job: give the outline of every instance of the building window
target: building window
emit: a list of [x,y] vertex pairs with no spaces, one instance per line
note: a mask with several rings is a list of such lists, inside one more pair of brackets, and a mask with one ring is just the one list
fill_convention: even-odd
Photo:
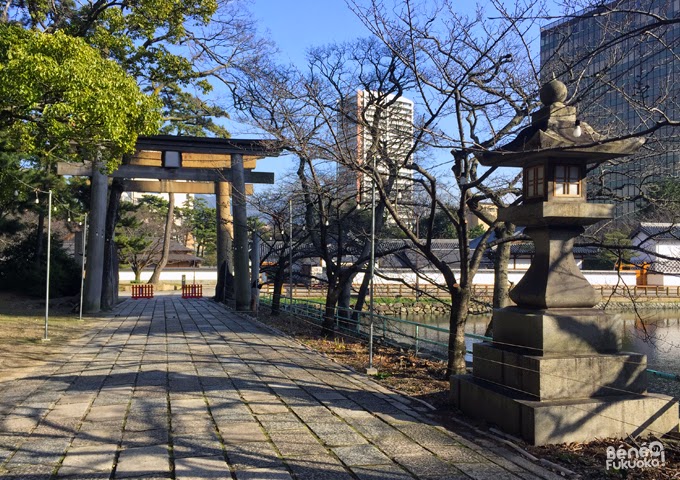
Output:
[[580,168],[577,166],[569,166],[559,165],[555,167],[555,173],[554,196],[581,196]]
[[544,197],[544,168],[543,164],[538,166],[530,167],[526,168],[524,173],[525,185],[525,196],[527,199],[531,198]]

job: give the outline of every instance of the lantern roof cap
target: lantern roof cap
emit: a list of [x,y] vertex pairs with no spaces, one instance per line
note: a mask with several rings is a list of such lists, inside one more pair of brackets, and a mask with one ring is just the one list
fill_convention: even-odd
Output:
[[630,155],[639,149],[646,141],[642,138],[631,138],[616,140],[606,138],[597,132],[587,123],[577,118],[576,108],[565,104],[568,93],[566,85],[557,79],[553,79],[542,86],[538,94],[543,106],[531,115],[532,121],[530,125],[519,132],[515,139],[495,150],[483,152],[476,155],[482,165],[489,166],[502,166],[523,167],[529,164],[534,164],[541,160],[560,159],[576,164],[588,164],[601,163],[610,159]]

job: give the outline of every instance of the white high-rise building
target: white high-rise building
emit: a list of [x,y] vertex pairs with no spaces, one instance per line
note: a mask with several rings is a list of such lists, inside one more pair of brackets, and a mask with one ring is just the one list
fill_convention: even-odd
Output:
[[[360,90],[346,100],[339,116],[339,122],[342,147],[341,156],[349,162],[358,165],[367,164],[375,160],[379,172],[388,175],[390,167],[398,169],[398,177],[392,188],[392,200],[397,206],[397,211],[401,217],[411,219],[413,198],[413,171],[404,167],[409,153],[413,146],[413,133],[414,103],[407,98]],[[338,179],[346,185],[348,193],[355,195],[358,205],[370,207],[372,182],[370,178],[340,163],[338,170]],[[376,137],[382,144],[382,148],[372,148]]]

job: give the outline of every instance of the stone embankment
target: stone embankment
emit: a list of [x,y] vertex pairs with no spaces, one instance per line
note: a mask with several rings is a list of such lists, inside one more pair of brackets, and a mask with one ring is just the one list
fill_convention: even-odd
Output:
[[[450,306],[439,302],[398,302],[396,303],[375,305],[375,312],[380,315],[391,316],[416,315],[448,315],[450,312]],[[475,299],[470,306],[470,313],[475,314],[491,313],[492,309],[491,304],[491,299]]]
[[663,310],[680,309],[680,300],[663,302],[659,301],[635,300],[634,303],[629,299],[613,300],[608,303],[604,302],[599,303],[595,308],[604,308],[609,311],[625,310],[629,311],[634,304],[636,309],[653,310]]
[[[405,301],[388,304],[380,304],[375,306],[375,310],[377,314],[386,316],[397,317],[407,315],[447,315],[451,312],[449,305],[437,302],[421,302]],[[634,300],[636,309],[653,310],[657,310],[680,309],[680,301],[650,301],[648,298]],[[630,299],[617,298],[612,300],[607,303],[602,302],[594,308],[604,308],[608,311],[630,310],[634,302]],[[469,310],[469,314],[486,314],[492,312],[492,298],[477,298],[472,301]]]

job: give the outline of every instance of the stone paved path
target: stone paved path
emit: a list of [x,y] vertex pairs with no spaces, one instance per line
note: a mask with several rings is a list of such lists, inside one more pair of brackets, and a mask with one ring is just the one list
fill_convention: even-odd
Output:
[[266,480],[385,479],[553,479],[558,477],[507,453],[473,443],[425,418],[426,409],[419,403],[385,389],[364,376],[354,373],[249,319],[238,316],[208,300],[183,300],[178,297],[162,297],[152,300],[128,300],[87,335],[69,345],[57,358],[38,370],[0,384],[0,475],[4,478],[150,478]]

